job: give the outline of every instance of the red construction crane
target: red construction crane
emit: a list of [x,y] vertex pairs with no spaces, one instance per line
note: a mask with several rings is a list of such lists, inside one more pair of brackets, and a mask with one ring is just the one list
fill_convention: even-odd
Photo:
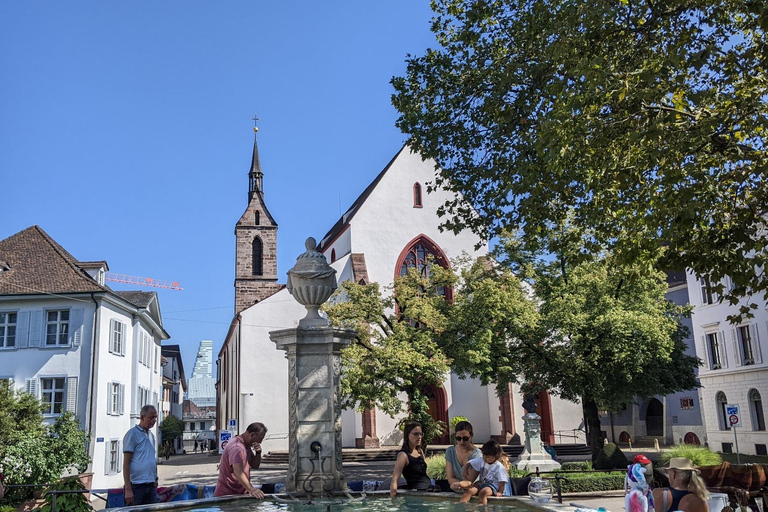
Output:
[[110,272],[105,272],[105,281],[109,281],[134,285],[146,286],[174,290],[183,290],[176,281],[170,281],[143,277],[133,276]]

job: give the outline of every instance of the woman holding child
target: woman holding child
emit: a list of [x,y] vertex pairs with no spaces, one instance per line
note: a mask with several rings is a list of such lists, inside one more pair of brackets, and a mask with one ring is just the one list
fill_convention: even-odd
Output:
[[473,443],[473,427],[469,421],[460,421],[455,428],[455,445],[448,447],[445,454],[446,466],[446,476],[449,486],[458,492],[462,492],[467,488],[471,486],[471,482],[467,481],[464,475],[464,468],[470,460],[482,457],[482,453]]

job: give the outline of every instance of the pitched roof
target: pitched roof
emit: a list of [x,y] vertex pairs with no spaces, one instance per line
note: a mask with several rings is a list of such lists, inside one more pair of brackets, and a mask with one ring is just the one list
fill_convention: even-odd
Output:
[[86,272],[75,258],[54,240],[39,226],[35,225],[0,241],[0,259],[8,269],[0,271],[0,295],[94,292],[113,291],[109,288],[99,284]]
[[138,307],[145,308],[148,306],[157,295],[156,292],[130,291],[114,291],[114,293],[129,302]]
[[354,202],[352,205],[332,227],[326,235],[321,240],[318,245],[317,251],[323,253],[347,227],[359,208],[367,199],[390,168],[393,163],[408,146],[404,145],[379,174]]

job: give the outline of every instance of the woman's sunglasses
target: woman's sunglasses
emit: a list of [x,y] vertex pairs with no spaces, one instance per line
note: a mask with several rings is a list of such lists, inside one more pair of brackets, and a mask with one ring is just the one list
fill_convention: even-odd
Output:
[[470,436],[456,436],[456,440],[461,441],[468,441],[471,439]]

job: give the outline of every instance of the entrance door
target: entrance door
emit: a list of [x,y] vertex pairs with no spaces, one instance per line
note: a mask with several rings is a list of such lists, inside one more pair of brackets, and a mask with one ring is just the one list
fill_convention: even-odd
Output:
[[648,436],[664,436],[663,429],[663,404],[657,399],[654,398],[650,400],[647,408],[646,417],[646,431]]
[[448,419],[446,394],[444,388],[433,385],[431,385],[421,390],[428,397],[428,410],[431,417],[436,421],[442,421],[445,425],[445,430],[442,435],[428,441],[431,444],[449,444],[450,437]]

